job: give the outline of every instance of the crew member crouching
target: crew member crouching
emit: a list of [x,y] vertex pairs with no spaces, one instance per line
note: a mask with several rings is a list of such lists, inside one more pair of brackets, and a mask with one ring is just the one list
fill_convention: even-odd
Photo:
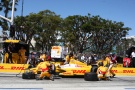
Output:
[[[46,77],[53,81],[54,79],[53,75],[55,71],[55,66],[52,64],[48,62],[43,62],[42,67],[44,68],[41,68],[41,72],[40,76],[35,79],[40,80],[44,79],[44,77]],[[39,67],[39,69],[40,69],[40,68]]]
[[99,66],[97,70],[97,74],[99,81],[102,80],[108,80],[108,79],[106,75],[107,71],[108,68],[103,66],[103,62],[99,62]]

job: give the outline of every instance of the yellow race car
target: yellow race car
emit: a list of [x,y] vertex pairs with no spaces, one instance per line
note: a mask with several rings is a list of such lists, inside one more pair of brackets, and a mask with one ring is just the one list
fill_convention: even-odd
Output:
[[[59,76],[76,76],[77,75],[82,76],[87,72],[91,72],[92,66],[91,65],[87,65],[86,63],[73,59],[71,59],[69,64],[61,65],[57,67],[57,71],[59,71]],[[96,64],[95,65],[96,67]]]
[[97,69],[97,65],[96,64],[92,66],[93,65],[87,65],[87,64],[77,60],[73,59],[71,59],[69,64],[60,64],[63,62],[57,62],[51,61],[51,62],[49,61],[41,62],[34,68],[30,68],[26,70],[25,71],[22,75],[22,78],[25,79],[35,79],[37,75],[41,73],[41,72],[44,67],[44,65],[43,67],[44,63],[49,62],[52,64],[54,64],[55,67],[53,69],[52,68],[50,72],[54,72],[52,74],[59,76],[77,76],[75,75],[79,76],[83,76],[86,72],[90,72]]

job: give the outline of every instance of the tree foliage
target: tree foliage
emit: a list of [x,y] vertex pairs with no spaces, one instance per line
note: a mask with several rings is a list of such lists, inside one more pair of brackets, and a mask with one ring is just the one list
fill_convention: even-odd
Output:
[[[36,41],[36,46],[37,50],[44,50],[49,51],[53,45],[54,45],[58,42],[62,42],[69,47],[70,50],[76,53],[79,51],[81,53],[88,50],[93,53],[99,54],[100,55],[104,53],[105,54],[111,51],[112,51],[113,47],[119,45],[120,42],[123,42],[123,36],[124,38],[130,29],[129,27],[125,27],[123,22],[118,22],[110,20],[107,20],[98,16],[92,16],[89,14],[85,16],[80,15],[76,15],[65,17],[67,18],[62,18],[54,12],[53,12],[49,10],[44,10],[37,13],[31,13],[28,15],[23,17],[21,16],[17,16],[15,17],[16,35],[16,39],[19,39],[29,44],[34,48],[34,46],[30,43],[33,37]],[[5,17],[8,17],[8,14],[11,9],[12,4],[12,0],[1,0],[0,7],[0,11],[2,11],[5,13]],[[7,30],[8,22],[2,19],[1,20],[0,25],[2,26],[3,30]],[[19,0],[16,0],[16,6],[17,4]]]
[[64,26],[65,30],[63,36],[64,34],[65,40],[67,40],[71,45],[75,46],[72,48],[76,49],[75,53],[76,52],[78,51],[82,53],[84,51],[88,49],[93,53],[100,54],[105,54],[111,51],[114,46],[120,41],[122,37],[125,37],[127,33],[130,29],[131,28],[125,27],[124,28],[124,24],[122,22],[118,22],[104,19],[99,16],[90,16],[90,14],[87,15],[89,16],[81,16],[77,15],[73,16],[68,16],[70,17],[65,18]]

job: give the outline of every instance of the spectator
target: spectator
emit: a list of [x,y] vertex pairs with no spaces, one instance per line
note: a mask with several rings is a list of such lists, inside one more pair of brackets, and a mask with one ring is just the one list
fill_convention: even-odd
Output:
[[84,61],[85,57],[84,53],[81,57],[81,61]]
[[8,56],[7,63],[10,63],[8,62],[13,63],[12,58],[12,54],[15,48],[15,45],[11,42],[8,46]]
[[94,58],[95,62],[99,60],[98,59],[97,54],[94,54]]
[[133,67],[135,67],[135,48],[131,54],[132,64]]
[[34,52],[30,52],[32,53],[30,54],[29,59],[27,63],[30,64],[30,67],[35,67],[36,65],[36,58]]

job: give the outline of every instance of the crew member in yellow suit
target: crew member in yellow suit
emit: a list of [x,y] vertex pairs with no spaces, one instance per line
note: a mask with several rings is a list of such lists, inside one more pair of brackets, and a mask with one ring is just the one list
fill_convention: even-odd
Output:
[[109,67],[110,61],[110,55],[108,53],[103,61],[103,66],[108,67]]
[[75,58],[74,57],[74,56],[72,52],[68,55],[67,55],[65,59],[66,59],[66,60],[64,64],[69,64],[71,59]]
[[44,60],[43,52],[42,54],[41,52],[39,59],[42,63]]
[[108,72],[107,70],[108,74],[109,80],[112,75],[114,78],[115,74],[112,70],[113,66],[114,66],[114,62],[112,60],[112,55],[111,54],[107,56],[109,57],[106,58],[108,65]]
[[37,80],[41,80],[45,77],[47,77],[51,79],[53,79],[51,76],[51,74],[49,72],[50,69],[49,68],[53,65],[51,63],[47,62],[44,62],[40,63],[40,65],[37,70],[41,70],[41,73],[39,77],[37,77]]
[[25,56],[26,50],[25,51],[24,47],[21,47],[20,51],[19,49],[19,56],[20,62],[19,60],[20,64],[24,64],[25,62],[25,58],[26,60]]
[[99,62],[99,64],[98,62],[99,66],[97,70],[97,75],[99,80],[107,80],[107,73],[106,75],[107,71],[108,68],[103,66],[103,62]]
[[39,60],[43,62],[48,60],[47,59],[46,53],[41,53],[39,59]]

